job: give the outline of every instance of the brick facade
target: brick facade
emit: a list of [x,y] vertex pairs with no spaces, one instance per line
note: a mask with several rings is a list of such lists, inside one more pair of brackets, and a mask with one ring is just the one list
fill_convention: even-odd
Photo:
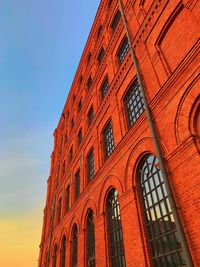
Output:
[[[113,21],[118,9],[118,1],[102,0],[100,4],[61,117],[58,125],[54,133],[54,148],[51,158],[51,167],[47,190],[46,205],[44,211],[43,227],[40,248],[39,267],[46,267],[49,255],[49,266],[61,266],[62,242],[64,235],[66,239],[66,266],[72,266],[73,228],[77,225],[77,267],[88,266],[87,259],[87,218],[89,210],[93,210],[93,217],[95,240],[95,261],[97,267],[103,266],[111,267],[108,230],[108,218],[106,206],[106,200],[111,188],[117,190],[123,236],[124,252],[127,267],[140,267],[153,266],[151,259],[147,238],[147,234],[138,185],[138,167],[143,157],[150,153],[156,156],[156,152],[145,112],[144,110],[130,128],[128,122],[124,99],[130,87],[136,80],[136,72],[131,57],[130,48],[124,55],[123,62],[119,64],[118,53],[126,34],[121,16],[114,28]],[[125,14],[131,34],[131,41],[136,53],[144,81],[148,101],[157,130],[168,175],[191,255],[195,267],[200,266],[200,156],[200,92],[199,71],[200,1],[194,0],[123,0]],[[114,142],[114,151],[105,159],[105,149],[104,130],[109,121],[111,125]],[[94,176],[88,180],[88,156],[93,148],[94,164]],[[77,183],[76,178],[78,170],[80,175],[80,196],[75,195]],[[109,84],[105,94],[101,93],[106,77]],[[69,188],[70,195],[67,201],[67,188]],[[94,116],[89,115],[92,106]],[[55,245],[57,249],[57,256],[55,260]],[[171,266],[187,266],[185,265],[167,265]],[[80,139],[80,128],[83,132]],[[69,199],[69,209],[66,207]]]

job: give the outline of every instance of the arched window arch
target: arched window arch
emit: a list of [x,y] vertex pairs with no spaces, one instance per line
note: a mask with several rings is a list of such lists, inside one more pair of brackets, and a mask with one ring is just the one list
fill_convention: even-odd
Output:
[[118,199],[118,193],[116,189],[113,189],[109,192],[106,203],[107,213],[107,223],[108,229],[109,247],[109,251],[111,266],[114,267],[125,267],[126,265],[124,251],[123,237],[121,221],[120,211]]
[[64,235],[62,239],[61,248],[61,259],[60,257],[61,260],[60,267],[65,267],[66,265],[66,236]]
[[57,252],[58,248],[57,250],[57,244],[54,245],[53,256],[53,267],[56,267],[57,265]]
[[156,157],[152,154],[148,154],[142,159],[138,169],[138,182],[142,206],[143,213],[145,221],[147,232],[147,236],[149,244],[151,259],[153,266],[163,267],[164,266],[171,266],[175,267],[182,266],[186,266],[184,260],[179,236],[177,232],[175,223],[165,186],[163,178],[159,167],[159,163]]
[[87,217],[87,225],[86,234],[87,242],[86,240],[87,252],[87,266],[90,267],[95,267],[95,233],[94,231],[93,212],[94,211],[90,210]]
[[78,265],[77,266],[78,254],[78,242],[77,229],[77,225],[74,225],[72,232],[72,237],[71,252],[71,257],[72,267],[77,267]]

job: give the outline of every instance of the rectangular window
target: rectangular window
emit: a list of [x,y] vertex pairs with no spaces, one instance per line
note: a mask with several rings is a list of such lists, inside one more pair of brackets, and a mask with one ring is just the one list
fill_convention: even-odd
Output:
[[89,111],[87,116],[88,118],[88,125],[89,127],[92,122],[94,117],[94,111],[92,106]]
[[71,122],[71,128],[75,127],[74,126],[74,119],[72,119]]
[[118,10],[115,15],[112,21],[111,26],[112,31],[114,32],[115,30],[116,29],[121,17],[121,14],[119,10]]
[[114,138],[112,128],[111,122],[109,122],[105,128],[103,134],[104,150],[105,155],[105,159],[106,159],[111,155],[114,150]]
[[103,83],[101,87],[101,93],[103,99],[107,93],[108,89],[109,89],[109,85],[108,78],[106,78]]
[[124,60],[129,50],[129,47],[128,38],[126,37],[121,44],[117,54],[117,59],[118,57],[119,64],[123,64],[122,63]]
[[94,175],[94,150],[92,149],[89,154],[87,158],[87,167],[88,177],[88,181],[91,181]]
[[82,129],[80,129],[78,133],[78,145],[80,145],[82,141]]
[[75,199],[77,199],[79,197],[80,193],[80,171],[78,171],[75,176]]
[[130,87],[126,94],[124,98],[124,102],[126,110],[127,120],[128,126],[129,128],[136,122],[139,117],[143,112],[145,108],[144,109],[144,104],[141,92],[140,87],[137,81],[135,81]]
[[80,100],[78,104],[78,111],[80,112],[82,108],[82,100]]
[[87,82],[87,86],[88,90],[91,88],[92,84],[92,80],[91,76],[90,76]]
[[66,213],[69,209],[70,201],[70,186],[68,186],[66,190]]
[[98,64],[100,65],[103,59],[105,52],[103,47],[102,47],[99,53],[98,58]]

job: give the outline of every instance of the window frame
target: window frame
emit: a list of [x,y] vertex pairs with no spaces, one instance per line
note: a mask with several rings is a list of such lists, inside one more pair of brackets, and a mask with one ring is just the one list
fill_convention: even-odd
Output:
[[80,168],[76,173],[74,179],[75,177],[75,184],[74,193],[75,201],[79,198],[80,194]]
[[[127,128],[130,129],[137,121],[144,112],[145,110],[144,102],[141,91],[140,86],[137,79],[134,79],[129,85],[123,96],[123,106],[125,113],[125,117]],[[131,102],[136,103],[137,101],[137,106],[135,106],[138,110],[139,108],[139,113],[135,110],[134,109],[134,107]],[[134,111],[135,115],[136,113],[135,117],[132,115],[133,111]],[[130,109],[128,106],[128,101],[131,107]],[[130,96],[134,96],[134,98],[128,97]],[[137,90],[137,96],[135,93]],[[139,106],[141,107],[138,108],[138,105]],[[132,118],[129,117],[133,116],[132,117]],[[138,114],[140,115],[137,115]]]
[[[115,188],[111,188],[108,193],[106,199],[106,216],[107,226],[106,224],[108,240],[108,245],[107,245],[110,262],[110,266],[113,267],[117,266],[120,267],[126,267],[126,261],[124,247],[123,229],[122,228],[121,216],[120,207],[118,199],[118,192]],[[114,217],[118,219],[118,223],[112,221]],[[116,249],[112,249],[116,247],[117,246],[118,247],[117,251],[118,253],[116,256]],[[113,205],[113,201],[114,199],[115,203]],[[118,240],[116,242],[116,238],[117,236]],[[109,207],[109,205],[111,206],[113,207]],[[116,263],[117,260],[117,265]]]
[[[92,147],[89,151],[89,153],[87,155],[87,183],[91,183],[89,182],[92,181],[94,177],[95,173],[94,164],[94,147]],[[91,159],[91,154],[92,156],[92,161]],[[92,162],[92,166],[91,165],[91,160]],[[92,167],[92,170],[90,168]]]
[[128,37],[125,35],[122,39],[122,40],[118,48],[116,55],[117,61],[119,66],[121,66],[123,63],[126,57],[129,52],[130,48],[128,40]]
[[[105,125],[102,131],[102,136],[103,150],[103,154],[105,162],[110,156],[111,156],[115,149],[115,145],[114,136],[113,127],[111,118],[110,118]],[[108,127],[109,126],[110,126],[112,133],[112,138],[113,144],[111,144],[112,148],[111,147],[111,152],[107,151],[107,147],[109,147],[105,144],[108,144],[105,142],[107,142],[105,137],[105,133]]]
[[119,9],[115,12],[115,15],[114,15],[110,25],[110,27],[113,33],[114,33],[118,26],[121,19],[121,13]]
[[[92,209],[89,209],[87,213],[86,226],[86,266],[89,267],[94,267],[96,266],[95,243],[95,231],[94,218],[94,214]],[[89,255],[89,254],[93,254],[94,255]],[[91,242],[92,240],[92,244],[91,246]],[[92,219],[92,223],[89,223],[91,222]],[[90,220],[90,222],[88,221]],[[91,266],[90,264],[91,262]],[[90,215],[90,218],[89,217]]]
[[[100,87],[101,97],[102,100],[105,98],[109,90],[110,86],[108,76],[106,76],[103,81]],[[105,88],[106,86],[106,93],[104,93],[105,89],[104,91]]]
[[[169,202],[169,198],[166,190],[166,186],[160,169],[158,160],[155,155],[148,153],[142,157],[138,165],[137,172],[137,184],[141,210],[141,214],[143,219],[143,226],[145,230],[146,236],[147,248],[148,246],[150,260],[154,266],[164,266],[169,263],[169,256],[174,266],[187,266],[183,256],[180,239],[176,227],[176,223],[173,215],[171,206]],[[178,265],[176,265],[176,260],[179,260]],[[146,168],[150,170],[150,172],[145,170]],[[176,246],[176,250],[174,247],[176,242]]]

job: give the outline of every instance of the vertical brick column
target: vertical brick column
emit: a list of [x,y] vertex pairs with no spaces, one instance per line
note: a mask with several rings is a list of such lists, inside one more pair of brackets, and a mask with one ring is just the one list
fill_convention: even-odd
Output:
[[107,229],[105,223],[105,213],[101,213],[100,215],[95,218],[94,217],[95,231],[95,252],[96,262],[96,266],[100,266],[104,267],[108,266],[108,258],[106,246],[107,245],[106,230]]
[[147,262],[147,255],[145,255],[145,251],[144,238],[142,235],[140,222],[138,218],[138,209],[137,205],[138,205],[137,201],[134,195],[133,188],[130,188],[129,190],[122,195],[119,199],[121,219],[122,221],[122,227],[124,243],[124,247],[126,260],[126,266],[129,267],[145,267],[150,266]]

